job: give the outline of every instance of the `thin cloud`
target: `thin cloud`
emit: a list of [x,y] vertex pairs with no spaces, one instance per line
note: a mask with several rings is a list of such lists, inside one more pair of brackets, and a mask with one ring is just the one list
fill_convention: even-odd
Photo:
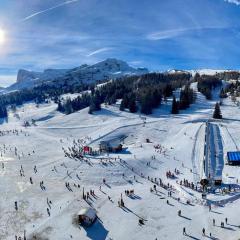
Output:
[[112,50],[112,48],[106,47],[105,48],[101,48],[94,51],[88,54],[87,57],[89,57],[97,54],[111,50]]
[[180,35],[185,32],[190,30],[188,29],[173,29],[175,30],[171,30],[161,31],[155,32],[148,35],[147,34],[147,39],[152,40],[161,40],[166,39],[173,38]]
[[240,0],[223,0],[226,2],[238,5],[240,5]]
[[13,75],[0,75],[0,87],[5,87],[9,86],[9,85],[14,83],[16,80],[16,74],[11,74]]
[[148,35],[147,34],[147,39],[150,40],[161,40],[174,38],[189,32],[202,30],[217,29],[224,29],[224,27],[196,27],[194,28],[181,28],[169,30],[154,32]]
[[22,19],[23,22],[35,17],[44,13],[51,11],[55,9],[66,5],[71,4],[75,2],[77,2],[80,0],[69,0],[64,2],[49,8],[41,11],[36,12]]
[[136,61],[130,61],[129,64],[136,65],[142,64],[143,62],[139,60],[134,60]]

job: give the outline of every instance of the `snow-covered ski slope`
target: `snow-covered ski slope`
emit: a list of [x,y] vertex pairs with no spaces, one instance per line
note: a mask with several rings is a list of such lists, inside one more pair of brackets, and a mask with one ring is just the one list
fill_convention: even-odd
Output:
[[[64,115],[55,111],[56,105],[52,103],[41,105],[37,107],[32,102],[17,109],[16,113],[10,113],[8,121],[1,124],[0,149],[1,153],[0,164],[0,239],[9,240],[19,236],[26,230],[27,239],[33,239],[33,235],[40,239],[62,240],[71,239],[90,239],[95,240],[112,239],[117,240],[180,239],[206,239],[202,235],[203,226],[208,236],[210,232],[215,239],[224,239],[234,240],[240,238],[239,227],[240,223],[238,211],[240,204],[240,194],[237,180],[240,175],[240,168],[223,165],[222,177],[225,184],[231,183],[237,190],[228,194],[223,195],[218,192],[209,195],[209,200],[212,204],[212,212],[208,212],[207,201],[202,200],[201,193],[179,184],[185,179],[196,184],[200,179],[204,149],[205,123],[212,115],[214,101],[208,101],[198,92],[196,103],[187,110],[178,115],[169,114],[171,103],[171,99],[149,116],[144,116],[119,111],[119,106],[104,106],[100,112],[89,115],[87,109],[68,115]],[[221,136],[224,158],[227,151],[234,150],[240,146],[240,109],[233,104],[230,100],[226,99],[221,109],[226,119],[212,123],[220,128],[218,132]],[[96,149],[101,141],[121,138],[124,136],[123,148],[125,150],[121,153],[90,157],[89,155],[85,161],[65,157],[63,150],[74,145],[73,141],[79,141]],[[74,223],[74,219],[79,210],[90,205],[97,210],[98,220],[89,228],[77,227]],[[160,178],[165,185],[169,185],[168,189],[158,186],[156,192],[149,192],[154,185],[155,177],[158,183]],[[83,187],[86,194],[91,188],[97,196],[91,197],[87,202],[82,199]],[[166,171],[174,172],[175,168],[181,172],[172,179],[166,177]],[[22,123],[36,119],[35,125],[25,128]],[[229,224],[224,228],[219,228],[220,223],[227,217]],[[125,208],[117,207],[122,193]],[[125,196],[125,190],[133,190],[135,194],[131,197]],[[138,219],[143,219],[145,225],[139,225]],[[188,236],[181,234],[185,226]],[[216,227],[212,225],[213,217],[216,221]],[[182,211],[182,217],[177,215],[178,210]],[[172,196],[167,196],[171,186]],[[67,181],[70,186],[70,190],[65,186]],[[41,181],[46,189],[41,189]],[[16,200],[18,211],[14,206]],[[23,168],[23,176],[19,175]],[[51,211],[49,217],[47,208]],[[18,130],[17,134],[11,130]],[[103,178],[107,180],[103,185]],[[191,203],[186,204],[187,200]]]

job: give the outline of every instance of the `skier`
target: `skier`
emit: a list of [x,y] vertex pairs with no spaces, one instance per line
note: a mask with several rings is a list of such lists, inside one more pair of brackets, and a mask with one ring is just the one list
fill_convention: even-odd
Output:
[[205,228],[203,228],[202,231],[202,235],[205,236]]
[[50,217],[50,212],[49,208],[47,208],[47,212]]
[[178,211],[178,216],[181,216],[181,210]]
[[186,228],[184,226],[183,231],[183,235],[187,235],[186,232]]
[[18,205],[16,200],[15,202],[15,209],[17,212],[18,209]]

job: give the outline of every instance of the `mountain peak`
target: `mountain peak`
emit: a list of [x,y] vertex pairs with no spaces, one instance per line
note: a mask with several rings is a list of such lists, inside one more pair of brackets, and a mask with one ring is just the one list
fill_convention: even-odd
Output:
[[115,79],[127,75],[141,75],[147,73],[149,69],[143,68],[134,68],[129,66],[127,62],[114,58],[107,58],[106,60],[90,65],[84,64],[78,67],[71,69],[47,69],[42,72],[37,72],[21,69],[18,71],[17,80],[14,84],[7,88],[10,90],[18,90],[24,88],[31,88],[44,82],[48,81],[61,80],[62,78],[67,79],[73,82],[80,82],[87,83],[94,82],[102,80]]
[[41,73],[37,72],[34,72],[23,69],[20,69],[18,72],[17,79],[17,83],[19,83],[28,80],[26,81],[30,81],[34,79],[38,78]]

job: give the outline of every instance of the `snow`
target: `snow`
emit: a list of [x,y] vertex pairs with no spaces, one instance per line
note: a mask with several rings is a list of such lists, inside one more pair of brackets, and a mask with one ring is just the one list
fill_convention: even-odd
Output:
[[216,74],[217,73],[219,73],[228,72],[232,70],[221,70],[217,69],[219,70],[215,69],[200,69],[196,70],[191,70],[189,71],[194,77],[196,73],[199,73],[201,75],[212,75],[212,76]]
[[[225,155],[227,151],[235,150],[240,147],[240,109],[229,99],[225,99],[221,108],[224,119],[220,121],[211,121],[211,147],[217,151],[216,165],[211,166],[217,177],[220,170],[226,188],[230,183],[236,188],[236,192],[222,194],[218,189],[215,194],[211,193],[207,195],[207,200],[202,199],[202,193],[179,184],[185,179],[196,184],[200,180],[203,167],[205,128],[206,121],[211,118],[215,101],[207,101],[201,93],[197,93],[197,101],[187,110],[182,112],[178,115],[170,115],[171,99],[149,116],[143,116],[138,113],[134,114],[119,111],[119,104],[112,106],[104,106],[100,112],[89,115],[87,109],[68,115],[55,112],[56,104],[50,103],[37,106],[33,103],[29,103],[17,109],[15,113],[11,112],[8,121],[1,124],[0,145],[0,190],[2,194],[0,200],[0,239],[9,240],[16,236],[22,236],[25,229],[29,240],[34,234],[43,239],[91,239],[95,240],[110,239],[127,239],[131,240],[160,239],[204,239],[201,228],[205,227],[208,237],[210,232],[215,239],[238,239],[240,222],[237,212],[240,202],[239,186],[237,182],[240,174],[240,168],[235,166],[229,166],[225,164]],[[74,145],[73,141],[81,139],[82,143],[97,148],[99,141],[117,139],[125,135],[123,142],[124,152],[91,156],[86,156],[87,161],[65,157],[63,150]],[[73,224],[73,220],[79,209],[91,207],[97,211],[99,219],[90,227],[83,228]],[[172,186],[172,198],[168,195],[170,190],[157,185],[156,192],[150,192],[155,178],[161,178],[164,184]],[[83,187],[85,193],[93,189],[96,195],[91,197],[88,202],[82,199]],[[181,173],[172,179],[166,177],[166,171],[174,172],[175,168]],[[36,119],[35,125],[25,128],[22,123]],[[220,224],[227,216],[229,224],[220,229]],[[118,207],[121,194],[126,207],[122,208]],[[125,195],[125,190],[134,190],[134,194],[130,196]],[[181,235],[184,226],[189,236]],[[66,188],[65,182],[69,182],[71,191]],[[13,207],[16,200],[18,204],[18,211]],[[139,225],[138,219],[143,219],[144,225]],[[24,171],[24,176],[20,176],[21,165]],[[212,203],[212,212],[208,208],[208,203]],[[45,190],[41,189],[40,184],[42,180]],[[182,210],[182,216],[178,216],[177,211]],[[213,217],[216,221],[216,226],[212,225]],[[10,131],[17,128],[18,134]],[[50,217],[47,212],[48,207],[50,211]],[[31,176],[33,184],[29,183]],[[34,166],[38,168],[34,173]],[[146,142],[147,137],[151,142]],[[17,147],[17,155],[14,154]],[[106,184],[102,183],[105,178]]]
[[216,73],[220,73],[236,71],[238,72],[238,70],[219,69],[202,69],[186,70],[181,70],[171,69],[166,72],[174,74],[177,73],[189,73],[194,77],[196,74],[197,73],[201,75],[208,75],[212,76],[218,74]]

